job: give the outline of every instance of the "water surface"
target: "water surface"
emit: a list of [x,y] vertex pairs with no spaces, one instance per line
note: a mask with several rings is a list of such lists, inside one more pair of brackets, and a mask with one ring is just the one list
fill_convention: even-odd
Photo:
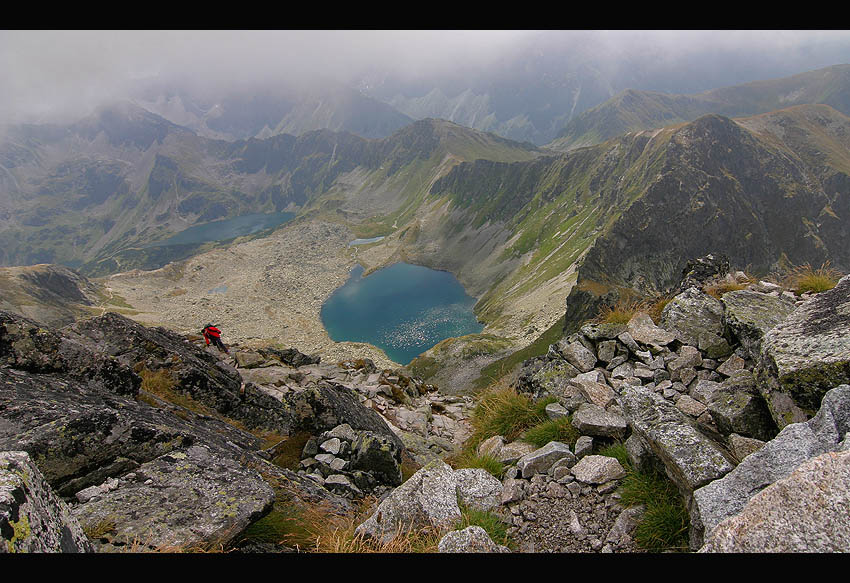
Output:
[[288,212],[280,212],[276,213],[261,213],[244,215],[237,217],[192,226],[180,232],[165,240],[150,245],[151,247],[184,244],[196,244],[211,241],[221,241],[252,234],[284,223],[292,219],[296,213]]
[[483,325],[477,321],[472,309],[477,300],[467,294],[460,283],[451,273],[404,263],[397,264],[378,270],[366,277],[362,276],[364,269],[359,265],[354,268],[348,281],[333,293],[322,307],[321,317],[331,339],[338,342],[344,341],[365,342],[383,349],[389,358],[398,363],[407,364],[414,358],[444,339],[481,332]]

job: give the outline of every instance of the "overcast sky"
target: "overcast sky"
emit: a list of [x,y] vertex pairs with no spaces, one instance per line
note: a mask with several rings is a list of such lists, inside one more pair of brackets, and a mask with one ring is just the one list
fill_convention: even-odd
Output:
[[[0,31],[0,121],[84,109],[106,97],[123,97],[133,82],[175,76],[199,83],[251,84],[268,78],[273,74],[297,78],[306,74],[319,74],[348,83],[368,67],[396,72],[437,73],[460,65],[484,65],[536,33],[525,31],[496,30],[386,31],[329,30],[219,31],[31,31]],[[726,50],[743,45],[761,51],[779,50],[805,43],[840,43],[850,46],[850,31],[611,31],[557,32],[566,38],[592,34],[613,57],[621,51],[650,50],[660,56],[680,57],[710,48]]]

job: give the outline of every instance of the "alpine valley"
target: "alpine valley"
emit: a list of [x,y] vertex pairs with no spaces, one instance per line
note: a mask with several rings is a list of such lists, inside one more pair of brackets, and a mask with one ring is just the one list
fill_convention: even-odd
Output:
[[[621,342],[629,363],[645,357],[667,371],[691,343],[710,372],[733,356],[707,353],[700,341],[641,333],[635,320],[615,333],[589,331],[587,323],[603,311],[630,301],[680,297],[682,279],[700,258],[723,256],[726,273],[747,272],[756,282],[805,264],[850,273],[850,65],[839,65],[802,74],[686,95],[627,90],[570,118],[554,140],[544,145],[521,142],[438,118],[413,119],[386,104],[359,96],[324,101],[312,95],[279,106],[275,131],[257,125],[240,137],[212,118],[179,125],[152,111],[167,109],[163,100],[112,103],[73,123],[7,126],[0,139],[0,360],[6,384],[33,398],[52,375],[95,411],[94,383],[111,395],[139,395],[139,375],[170,367],[182,392],[205,404],[203,413],[180,414],[172,427],[160,419],[172,410],[158,395],[125,409],[106,399],[101,432],[113,444],[119,424],[144,443],[145,455],[123,447],[97,458],[89,436],[76,442],[89,453],[58,453],[36,426],[73,424],[52,408],[39,423],[25,422],[8,398],[0,402],[0,450],[26,450],[58,496],[74,501],[79,522],[112,526],[97,537],[87,532],[99,551],[125,548],[147,526],[125,509],[106,484],[112,479],[159,482],[171,467],[195,467],[196,475],[236,463],[238,449],[259,450],[255,438],[217,421],[224,414],[251,428],[304,437],[297,449],[318,464],[326,443],[350,449],[352,467],[362,469],[357,488],[320,486],[289,470],[274,470],[274,480],[349,512],[348,501],[370,491],[385,501],[415,481],[367,464],[388,448],[425,467],[430,453],[457,454],[468,434],[472,397],[493,383],[513,379],[540,396],[542,359],[551,379],[554,359],[577,367],[572,383],[582,385],[606,350]],[[321,321],[320,308],[359,263],[367,274],[400,261],[451,272],[473,298],[483,332],[442,341],[407,364],[395,362],[374,345],[331,341]],[[239,236],[170,245],[167,239],[189,228],[251,214],[286,213],[288,220]],[[791,420],[802,425],[817,413],[821,399],[787,407],[772,384],[763,394],[766,429],[743,435],[769,443]],[[155,525],[150,548],[237,540],[232,532],[198,519],[198,528]],[[252,508],[232,508],[240,533],[283,502],[253,473],[237,496]],[[672,475],[688,464],[667,458],[650,429],[641,434],[644,400],[608,378],[621,397],[617,407]],[[691,550],[700,548],[714,521],[700,492],[712,481],[674,480],[691,505]],[[198,343],[197,332],[208,320],[219,326],[235,354],[218,356]],[[843,346],[833,351],[832,388],[850,382],[845,325]],[[335,110],[324,117],[325,128],[301,131],[318,112],[317,103]],[[578,347],[595,353],[587,371],[573,361]],[[833,305],[846,306],[847,279],[833,290]],[[361,523],[360,531],[381,538],[380,518]],[[758,352],[739,355],[759,381]],[[527,459],[512,480],[535,481]],[[560,550],[601,550],[591,538]],[[412,418],[427,399],[428,412],[418,433]],[[253,458],[232,472],[249,472],[266,462]],[[732,456],[729,467],[712,476],[717,482],[744,458]],[[388,405],[377,408],[375,391],[384,386]],[[347,382],[366,397],[342,396]],[[628,543],[605,541],[609,550],[631,549]],[[691,382],[674,374],[651,382]],[[715,437],[729,434],[716,414]],[[351,124],[353,107],[370,115]],[[746,344],[726,332],[724,338],[734,348]],[[532,548],[530,518],[521,534]],[[254,101],[252,107],[274,108],[274,101]],[[502,504],[523,500],[502,491]],[[371,408],[352,414],[368,395]],[[447,419],[439,428],[432,421],[438,412]],[[596,436],[625,438],[625,430]]]

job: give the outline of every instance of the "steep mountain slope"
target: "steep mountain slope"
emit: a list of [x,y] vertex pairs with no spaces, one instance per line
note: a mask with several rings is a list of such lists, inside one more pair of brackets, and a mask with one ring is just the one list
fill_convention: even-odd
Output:
[[827,261],[842,272],[850,271],[850,248],[847,244],[850,191],[847,186],[850,157],[850,119],[827,106],[802,106],[736,121],[711,114],[688,124],[654,132],[654,140],[664,145],[656,149],[657,173],[619,219],[606,228],[588,251],[579,270],[578,283],[567,300],[567,327],[575,326],[577,320],[594,311],[597,304],[618,297],[617,288],[629,288],[648,295],[662,293],[674,283],[688,259],[723,250],[735,266],[762,274],[779,267],[809,263],[818,266]]
[[[135,106],[126,104],[101,110],[93,116],[71,126],[25,126],[12,129],[0,147],[4,193],[0,197],[0,265],[54,262],[86,266],[88,272],[107,273],[121,268],[158,266],[197,250],[197,246],[175,250],[146,247],[192,225],[251,213],[298,210],[339,182],[338,191],[361,187],[368,181],[379,195],[371,197],[383,212],[394,210],[408,195],[403,191],[409,181],[432,180],[431,172],[442,172],[455,161],[483,155],[499,159],[527,159],[537,155],[535,148],[460,128],[440,129],[441,122],[425,120],[382,140],[369,140],[350,134],[320,130],[297,137],[283,134],[267,139],[230,142],[206,139]],[[350,206],[360,212],[372,212],[361,203]]]
[[775,79],[716,89],[693,95],[679,95],[629,89],[622,92],[603,103],[586,111],[573,119],[559,132],[557,139],[546,146],[559,151],[565,151],[601,142],[627,132],[658,128],[695,119],[705,114],[714,113],[729,117],[759,114],[799,104],[826,104],[845,114],[850,113],[850,65],[839,65],[780,79]]

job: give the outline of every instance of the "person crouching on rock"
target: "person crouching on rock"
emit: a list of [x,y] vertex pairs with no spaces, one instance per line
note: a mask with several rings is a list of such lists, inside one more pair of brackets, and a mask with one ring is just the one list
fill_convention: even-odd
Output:
[[202,331],[207,347],[211,343],[222,352],[229,354],[229,351],[220,339],[221,332],[218,328],[211,324],[207,324]]

